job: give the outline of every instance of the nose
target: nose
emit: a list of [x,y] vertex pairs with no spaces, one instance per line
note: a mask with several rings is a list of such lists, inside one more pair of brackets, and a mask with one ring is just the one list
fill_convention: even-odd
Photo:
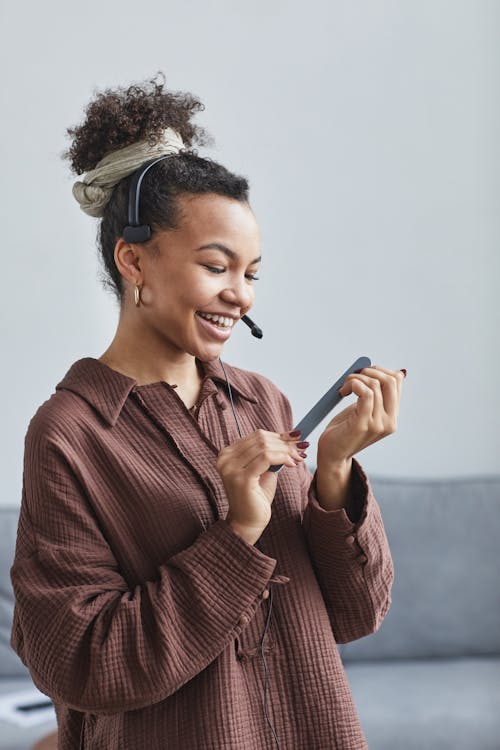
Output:
[[246,279],[235,279],[230,286],[225,288],[220,294],[223,299],[229,303],[239,307],[242,309],[249,309],[253,303],[254,299],[254,290],[253,288]]

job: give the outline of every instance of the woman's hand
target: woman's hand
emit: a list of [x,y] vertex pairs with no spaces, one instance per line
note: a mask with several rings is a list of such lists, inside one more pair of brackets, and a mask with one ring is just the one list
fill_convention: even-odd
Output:
[[305,454],[301,455],[301,449],[306,445],[300,442],[300,437],[287,433],[281,434],[260,429],[222,449],[217,458],[216,467],[222,479],[229,502],[229,508],[226,520],[237,532],[253,545],[258,539],[271,519],[271,507],[277,487],[277,472],[270,472],[268,467],[278,464],[295,467],[303,460]]
[[374,365],[363,369],[359,374],[350,374],[339,391],[343,397],[355,392],[358,400],[338,414],[329,422],[318,440],[318,455],[317,464],[323,475],[330,473],[334,475],[338,468],[349,463],[353,455],[382,438],[395,432],[397,428],[397,421],[402,385],[406,373],[401,370],[395,371]]

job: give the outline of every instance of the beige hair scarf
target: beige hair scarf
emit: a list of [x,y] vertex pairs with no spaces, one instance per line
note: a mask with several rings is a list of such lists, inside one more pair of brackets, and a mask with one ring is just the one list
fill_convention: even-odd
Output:
[[166,128],[160,140],[153,147],[146,141],[137,142],[108,154],[101,159],[93,170],[87,172],[82,181],[77,181],[73,186],[72,191],[82,210],[89,215],[98,218],[103,216],[103,210],[111,196],[113,188],[120,180],[134,172],[144,163],[156,157],[178,153],[185,145],[178,132],[170,128]]

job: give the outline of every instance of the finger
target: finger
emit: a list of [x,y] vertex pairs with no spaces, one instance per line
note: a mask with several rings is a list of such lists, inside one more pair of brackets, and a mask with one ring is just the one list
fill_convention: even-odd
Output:
[[[382,400],[381,405],[381,412],[376,407],[374,417],[383,421],[384,429],[395,425],[398,413],[400,396],[398,385],[398,379],[393,371],[386,372],[384,368],[377,368],[370,367],[364,368],[363,372],[371,378],[379,381]],[[401,377],[400,379],[404,379],[403,373],[400,373]]]
[[301,432],[300,430],[296,430],[294,431],[282,433],[276,433],[280,438],[286,441],[300,441],[301,439]]
[[384,406],[381,382],[378,378],[374,378],[360,374],[355,376],[360,378],[365,385],[372,389],[374,396],[372,416],[373,423],[377,426],[377,429],[383,429],[387,418]]
[[361,382],[371,390],[373,394],[372,411],[370,415],[370,419],[378,424],[382,422],[385,414],[383,407],[383,403],[381,385],[379,379],[360,374],[352,374],[346,379],[345,386],[347,389],[351,383]]
[[358,396],[358,400],[356,404],[356,410],[361,422],[362,429],[366,429],[371,425],[373,417],[374,402],[375,398],[374,390],[364,383],[361,378],[357,378],[346,380],[344,384],[340,390],[343,391],[342,395],[346,396],[352,393]]
[[396,371],[385,368],[378,365],[373,365],[369,367],[362,369],[361,372],[363,374],[371,374],[366,371],[370,370],[374,372],[380,371],[392,376],[396,379],[398,386],[398,399],[400,399],[402,385],[405,379],[405,371],[401,370],[396,370]]
[[300,462],[304,460],[303,457],[293,458],[286,449],[271,449],[257,454],[244,466],[240,470],[243,480],[248,480],[249,478],[259,476],[268,471],[270,466],[284,464],[287,466],[295,468],[297,464],[296,461]]
[[398,401],[400,400],[401,396],[402,387],[406,376],[406,370],[402,369],[396,370],[391,370],[387,368],[384,368],[378,365],[372,365],[373,369],[380,370],[385,373],[394,377],[397,383],[398,389]]
[[225,477],[230,478],[234,481],[243,485],[247,484],[248,480],[253,477],[256,478],[268,470],[270,465],[277,464],[283,464],[289,467],[294,467],[304,459],[300,456],[294,457],[288,451],[281,449],[268,450],[264,452],[248,453],[243,457],[241,457],[238,463],[232,461],[223,474]]
[[[293,438],[284,441],[278,433],[272,433],[264,430],[260,430],[248,437],[229,446],[220,461],[221,468],[223,468],[229,463],[235,466],[241,467],[247,465],[258,454],[270,449],[275,450],[287,451],[288,455],[297,460],[302,460],[300,453],[303,448],[297,448],[298,438]],[[228,449],[234,446],[233,450]]]
[[254,445],[260,446],[261,450],[265,450],[269,448],[289,450],[291,454],[296,454],[309,445],[309,442],[306,447],[300,437],[293,437],[286,433],[275,433],[266,431],[262,431],[260,435],[256,435],[256,442],[251,444]]
[[275,433],[261,429],[259,429],[248,435],[235,441],[223,449],[224,455],[232,460],[241,456],[242,456],[253,447],[251,446],[260,445],[264,448],[270,436],[275,435]]

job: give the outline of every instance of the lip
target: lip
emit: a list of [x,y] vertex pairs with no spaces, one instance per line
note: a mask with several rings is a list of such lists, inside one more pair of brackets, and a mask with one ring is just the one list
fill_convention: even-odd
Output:
[[210,334],[213,338],[222,341],[226,341],[230,336],[232,332],[232,327],[226,329],[222,328],[218,328],[212,323],[202,317],[198,314],[194,315],[198,320],[200,325],[206,333]]

